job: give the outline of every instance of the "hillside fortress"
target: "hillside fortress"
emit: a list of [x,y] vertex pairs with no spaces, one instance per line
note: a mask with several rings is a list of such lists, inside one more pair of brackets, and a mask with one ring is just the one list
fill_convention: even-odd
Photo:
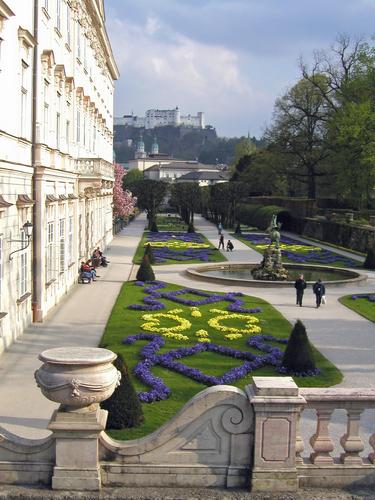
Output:
[[132,126],[138,128],[152,129],[156,127],[167,126],[172,126],[176,127],[181,126],[185,126],[195,128],[204,129],[205,123],[204,112],[197,112],[197,116],[191,115],[182,116],[178,106],[174,109],[168,110],[151,109],[147,110],[144,117],[137,116],[132,114],[121,117],[114,118],[114,125]]

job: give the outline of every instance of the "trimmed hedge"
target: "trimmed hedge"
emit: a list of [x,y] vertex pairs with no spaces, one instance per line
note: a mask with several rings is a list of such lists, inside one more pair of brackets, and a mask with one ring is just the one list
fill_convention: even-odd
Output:
[[368,251],[364,264],[364,268],[367,269],[371,270],[375,270],[375,250],[372,248],[371,247]]
[[316,369],[315,363],[310,343],[309,342],[304,324],[299,320],[297,320],[292,330],[282,361],[282,367],[286,368],[287,371],[301,373]]
[[285,209],[285,208],[274,205],[263,206],[259,205],[240,204],[237,213],[237,218],[240,223],[251,226],[255,226],[262,230],[266,230],[271,221],[273,214],[277,214],[277,220],[282,223],[283,229],[289,229],[291,222],[291,215],[290,211]]
[[152,268],[150,264],[150,261],[148,255],[144,255],[136,276],[136,279],[140,281],[153,281],[155,280],[155,276]]

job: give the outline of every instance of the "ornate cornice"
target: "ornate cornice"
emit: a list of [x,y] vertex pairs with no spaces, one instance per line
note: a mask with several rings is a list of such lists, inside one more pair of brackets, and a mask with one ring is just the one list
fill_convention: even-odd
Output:
[[18,32],[18,37],[21,44],[22,45],[27,49],[33,48],[36,44],[36,41],[32,34],[27,30],[21,27],[19,27]]
[[15,15],[14,13],[3,0],[0,0],[0,33],[2,30],[4,21]]

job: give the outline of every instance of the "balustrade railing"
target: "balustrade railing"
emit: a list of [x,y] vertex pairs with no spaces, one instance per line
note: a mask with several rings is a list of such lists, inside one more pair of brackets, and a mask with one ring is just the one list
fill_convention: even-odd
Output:
[[[365,410],[375,409],[375,389],[357,389],[333,388],[329,389],[315,388],[300,389],[299,393],[306,401],[306,408],[315,409],[317,421],[315,434],[310,438],[310,444],[313,450],[308,459],[304,461],[305,464],[324,465],[342,464],[348,466],[360,466],[366,464],[375,464],[375,433],[370,434],[368,442],[373,451],[366,457],[359,455],[365,450],[365,443],[361,436],[361,417]],[[346,428],[339,440],[342,450],[340,456],[333,458],[334,441],[330,431],[331,418],[334,411],[339,409],[346,411]],[[297,463],[301,463],[300,458],[304,448],[303,442],[298,442],[298,448]]]
[[81,158],[76,160],[75,165],[75,171],[81,175],[98,176],[114,179],[114,168],[113,164],[102,159],[94,158]]

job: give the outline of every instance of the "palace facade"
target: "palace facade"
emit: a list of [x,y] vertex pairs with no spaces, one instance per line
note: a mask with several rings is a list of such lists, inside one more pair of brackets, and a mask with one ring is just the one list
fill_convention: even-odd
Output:
[[[96,246],[103,248],[112,240],[113,164],[113,104],[114,82],[119,76],[105,27],[104,0],[0,0],[0,97],[1,103],[0,124],[0,352],[21,334],[29,323],[43,321],[47,314],[68,292],[77,279],[80,260],[88,258]],[[27,237],[30,228],[27,222],[32,224],[32,237]]]

